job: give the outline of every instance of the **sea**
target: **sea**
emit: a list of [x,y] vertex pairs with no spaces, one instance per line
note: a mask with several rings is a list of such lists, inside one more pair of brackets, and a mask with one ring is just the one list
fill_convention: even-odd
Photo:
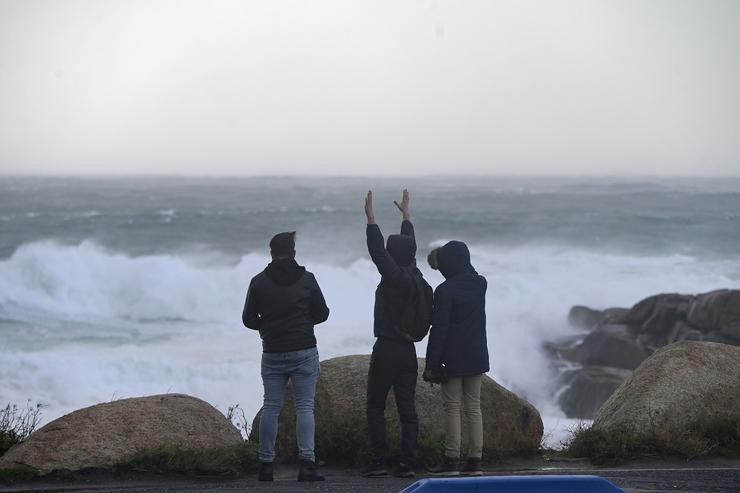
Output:
[[[418,245],[417,263],[433,288],[444,279],[425,264],[426,253],[452,239],[468,243],[474,267],[487,278],[487,336],[492,378],[537,406],[544,420],[547,446],[557,447],[577,422],[566,418],[557,405],[559,365],[550,360],[542,343],[581,334],[567,324],[567,313],[573,305],[629,307],[646,296],[663,292],[698,293],[721,288],[740,288],[740,178],[599,178],[433,177],[411,178],[313,177],[5,177],[0,177],[0,405],[41,403],[43,424],[79,408],[116,399],[173,392],[189,394],[208,401],[223,412],[238,404],[249,421],[261,406],[260,335],[242,326],[241,315],[248,282],[269,263],[268,241],[276,232],[297,231],[297,261],[315,274],[331,310],[329,320],[315,328],[321,359],[371,352],[373,294],[380,277],[366,251],[363,200],[369,188],[374,191],[376,219],[385,235],[399,232],[401,216],[393,203],[408,188]],[[424,356],[426,342],[417,343],[417,354]]]

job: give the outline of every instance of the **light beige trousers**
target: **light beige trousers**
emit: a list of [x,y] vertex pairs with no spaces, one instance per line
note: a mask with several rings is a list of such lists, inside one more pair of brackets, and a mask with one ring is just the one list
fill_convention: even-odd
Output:
[[482,458],[483,432],[482,417],[480,405],[480,391],[482,374],[472,376],[451,378],[441,386],[446,419],[445,442],[445,456],[452,458],[459,458],[461,451],[461,421],[463,417],[465,421],[466,441],[468,448],[468,457]]

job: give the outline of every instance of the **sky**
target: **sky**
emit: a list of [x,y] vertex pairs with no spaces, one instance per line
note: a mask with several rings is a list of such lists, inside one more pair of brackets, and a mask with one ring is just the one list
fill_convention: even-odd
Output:
[[683,175],[740,176],[740,0],[433,1],[360,1],[332,0],[292,1],[202,0],[156,1],[0,0],[0,174],[354,175]]

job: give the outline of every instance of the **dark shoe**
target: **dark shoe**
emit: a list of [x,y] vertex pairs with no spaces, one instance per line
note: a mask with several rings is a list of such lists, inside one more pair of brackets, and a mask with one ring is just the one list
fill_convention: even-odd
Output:
[[481,476],[483,473],[481,466],[481,459],[474,457],[469,457],[463,466],[460,471],[461,474],[472,476]]
[[431,468],[429,468],[429,472],[433,475],[444,476],[456,476],[460,475],[458,459],[454,458],[445,457],[443,463],[438,466]]
[[413,467],[409,464],[402,462],[400,462],[398,466],[394,469],[393,473],[392,473],[394,477],[405,478],[411,478],[415,477],[415,471]]
[[386,469],[385,462],[384,460],[374,460],[367,465],[367,466],[360,470],[360,476],[365,477],[375,477],[386,476],[388,473]]
[[273,462],[264,462],[260,464],[258,478],[259,481],[273,481]]
[[318,472],[315,462],[307,459],[302,459],[300,464],[300,468],[297,480],[302,482],[323,481],[325,480],[324,476],[320,475]]

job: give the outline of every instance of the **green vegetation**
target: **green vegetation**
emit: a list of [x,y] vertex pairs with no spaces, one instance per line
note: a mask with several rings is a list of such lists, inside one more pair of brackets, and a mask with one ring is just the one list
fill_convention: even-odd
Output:
[[30,400],[26,404],[26,408],[20,408],[14,404],[8,404],[4,409],[0,410],[0,456],[4,454],[10,447],[26,439],[36,428],[40,422],[42,405],[40,404],[33,405]]
[[118,469],[164,473],[171,473],[237,476],[255,472],[258,466],[257,451],[257,446],[255,442],[246,441],[234,447],[207,449],[184,449],[177,447],[167,447],[149,451],[135,455],[126,462],[118,465]]
[[710,423],[696,423],[688,428],[682,433],[678,434],[661,431],[658,428],[646,435],[627,430],[621,430],[609,433],[592,427],[580,425],[573,429],[571,438],[564,444],[563,455],[571,457],[588,457],[594,464],[615,463],[642,455],[658,455],[668,457],[680,457],[688,459],[704,456],[740,457],[740,422],[732,420]]
[[32,479],[37,476],[37,472],[33,468],[20,466],[10,468],[0,469],[0,481],[7,482],[26,481]]

